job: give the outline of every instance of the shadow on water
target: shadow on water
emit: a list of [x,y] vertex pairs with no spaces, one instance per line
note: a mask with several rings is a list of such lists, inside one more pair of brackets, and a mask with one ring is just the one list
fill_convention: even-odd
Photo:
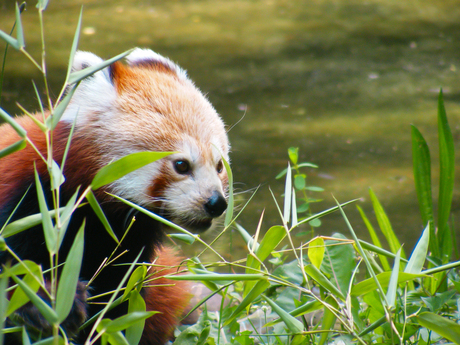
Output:
[[[438,89],[443,86],[449,119],[456,139],[460,137],[460,88],[458,83],[460,27],[460,0],[424,0],[408,2],[369,1],[295,0],[242,1],[232,0],[175,1],[123,0],[113,1],[74,0],[65,2],[51,1],[45,16],[50,84],[55,94],[59,92],[80,7],[85,5],[80,49],[92,51],[103,57],[109,57],[134,46],[146,46],[177,61],[207,95],[230,127],[240,121],[229,133],[233,148],[232,161],[240,205],[249,198],[250,191],[260,185],[259,191],[241,217],[240,222],[250,233],[254,232],[261,212],[266,207],[264,228],[280,223],[268,186],[272,188],[280,204],[284,183],[274,178],[287,164],[287,147],[300,146],[301,160],[316,163],[320,168],[308,170],[310,183],[324,188],[326,192],[314,196],[324,198],[323,202],[314,205],[314,212],[334,206],[332,194],[341,202],[362,197],[360,204],[372,219],[368,188],[373,188],[385,207],[396,231],[408,250],[413,246],[423,226],[420,220],[411,171],[410,123],[415,124],[427,138],[433,154],[433,178],[437,178],[436,103]],[[8,57],[3,102],[3,108],[12,113],[17,113],[16,101],[29,109],[38,109],[30,80],[40,81],[40,77],[22,57],[11,51]],[[23,17],[28,50],[36,57],[40,54],[37,19],[31,4]],[[339,213],[326,217],[317,232],[326,236],[338,231],[349,234]],[[0,30],[9,31],[14,19],[10,1],[0,1]],[[346,209],[353,225],[363,238],[368,237],[354,205]],[[243,246],[233,234],[233,251]],[[459,204],[455,203],[453,211],[456,216]],[[225,249],[229,242],[228,238],[221,244]],[[458,199],[459,192],[454,191],[454,200]]]

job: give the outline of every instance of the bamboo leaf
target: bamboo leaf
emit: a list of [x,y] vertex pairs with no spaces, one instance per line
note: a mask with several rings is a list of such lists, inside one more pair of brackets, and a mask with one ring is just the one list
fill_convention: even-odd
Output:
[[326,290],[330,292],[339,298],[343,301],[345,301],[345,297],[341,291],[336,286],[332,284],[324,274],[314,266],[310,264],[306,266],[305,267],[305,272],[322,287]]
[[303,332],[304,328],[302,322],[298,320],[283,309],[273,301],[264,295],[262,294],[261,296],[271,307],[275,313],[277,313],[282,320],[285,324],[288,329],[293,333],[299,333]]
[[40,211],[42,215],[42,222],[46,245],[48,250],[50,254],[56,254],[57,235],[53,225],[50,213],[47,206],[45,197],[44,193],[37,170],[35,168],[35,181],[39,206]]
[[27,143],[25,139],[23,139],[11,145],[4,149],[0,150],[0,158],[2,158],[17,151],[24,149],[27,145]]
[[320,237],[317,237],[311,241],[308,246],[308,257],[311,263],[318,269],[320,268],[321,264],[323,261],[325,250],[324,244],[324,240]]
[[387,292],[386,297],[388,304],[389,307],[395,307],[397,289],[398,287],[398,280],[400,268],[400,250],[397,251],[394,263],[394,265],[391,274]]
[[0,30],[0,38],[4,40],[4,41],[15,49],[18,50],[20,49],[19,41],[6,33]]
[[229,188],[228,195],[228,204],[225,217],[224,223],[224,227],[225,227],[229,226],[232,220],[233,216],[234,203],[233,186],[233,174],[230,166],[228,162],[222,156],[222,160],[224,164],[227,173],[228,179]]
[[0,107],[0,118],[2,119],[10,125],[11,125],[18,135],[22,138],[26,138],[27,134],[26,130],[14,120],[14,118],[7,113],[2,109]]
[[455,343],[456,344],[460,344],[460,325],[450,320],[443,317],[430,312],[424,312],[415,317],[419,324],[435,332],[441,336]]
[[[17,220],[7,225],[3,231],[2,234],[3,237],[6,238],[23,231],[35,226],[41,224],[43,220],[43,215],[40,213],[32,215]],[[49,213],[51,217],[54,217],[56,211],[52,209]],[[61,212],[65,209],[60,207],[59,212]]]
[[404,270],[404,272],[409,273],[418,274],[422,271],[423,267],[425,261],[427,256],[428,248],[430,241],[430,234],[431,230],[430,227],[430,223],[428,223],[421,236]]
[[110,224],[104,213],[92,191],[90,190],[86,196],[86,198],[88,202],[99,219],[103,225],[108,234],[113,238],[116,243],[120,243]]
[[[330,307],[334,308],[334,309],[338,310],[338,306],[339,307],[337,302],[332,296],[328,296],[325,300],[325,301],[329,306],[324,306],[324,313],[322,319],[321,330],[326,331],[333,330],[337,318],[335,314],[330,310]],[[329,332],[322,332],[321,335],[318,345],[324,345],[326,342],[329,336]]]
[[189,244],[189,245],[194,243],[196,238],[187,234],[181,233],[177,233],[179,234],[168,234],[167,236],[173,239],[181,241],[186,243]]
[[[390,222],[383,208],[372,189],[369,190],[375,214],[381,230],[383,234],[387,240],[391,250],[395,254],[401,247],[400,243],[395,234],[393,230]],[[405,253],[403,249],[401,249],[401,257],[405,259],[406,257]]]
[[[450,215],[454,186],[455,163],[454,150],[454,144],[452,134],[448,123],[443,100],[442,89],[439,94],[438,105],[438,130],[439,148],[440,170],[439,192],[438,205],[438,228],[439,244],[441,247],[443,243],[452,239],[447,235],[448,220]],[[448,257],[449,257],[451,253],[441,253]]]
[[153,152],[145,151],[130,154],[111,163],[100,169],[94,178],[91,184],[93,191],[116,180],[142,167],[158,160],[173,153],[171,152]]
[[93,66],[88,67],[82,70],[71,73],[69,77],[68,82],[70,84],[76,83],[95,73],[100,70],[104,69],[105,68],[128,55],[134,50],[132,49],[127,51],[126,51],[108,60],[102,62]]
[[[374,278],[368,278],[352,286],[351,295],[356,296],[364,295],[370,292],[374,291],[379,288]],[[398,276],[398,284],[404,283],[408,281],[411,281],[417,278],[424,277],[428,276],[424,274],[414,274],[410,273],[400,272]],[[376,276],[381,287],[386,288],[389,284],[391,277],[392,272],[384,272],[377,275]]]
[[16,33],[18,45],[19,48],[16,49],[22,49],[25,47],[25,43],[23,29],[21,18],[21,11],[20,11],[18,3],[16,2],[15,6],[16,24],[17,25],[16,29]]
[[142,283],[146,276],[147,270],[148,269],[144,266],[140,266],[134,270],[129,279],[123,294],[123,302],[127,298],[130,292],[137,286],[141,287]]
[[[130,345],[138,344],[142,336],[143,330],[144,330],[145,320],[144,318],[139,318],[137,322],[131,323],[126,329],[125,336],[127,340]],[[128,314],[137,313],[145,313],[146,309],[146,305],[144,300],[138,291],[135,290],[130,293],[128,308]]]
[[59,281],[56,298],[56,315],[57,313],[59,323],[63,322],[67,317],[73,306],[78,283],[79,281],[79,276],[83,257],[84,241],[84,236],[85,220],[83,223],[74,239],[74,240],[69,252]]
[[74,85],[66,95],[58,104],[54,109],[51,115],[46,120],[47,127],[51,130],[54,130],[62,117],[72,97],[76,90],[78,85]]
[[292,181],[290,164],[288,162],[288,165],[285,183],[284,204],[283,219],[285,223],[289,223],[290,219],[291,207],[292,194],[291,196],[292,190]]

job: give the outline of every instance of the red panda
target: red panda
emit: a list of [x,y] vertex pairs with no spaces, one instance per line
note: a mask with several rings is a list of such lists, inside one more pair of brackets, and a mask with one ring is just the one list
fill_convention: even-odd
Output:
[[[221,215],[227,207],[226,198],[228,179],[222,159],[228,160],[229,144],[224,124],[210,103],[188,77],[185,71],[168,59],[150,50],[137,48],[126,57],[127,64],[116,62],[82,81],[53,134],[53,158],[60,165],[72,123],[76,123],[68,156],[64,168],[65,181],[61,188],[61,205],[65,205],[79,186],[88,187],[99,168],[128,154],[143,151],[171,151],[175,153],[135,171],[106,186],[96,190],[95,194],[118,238],[122,237],[134,215],[136,219],[117,252],[128,251],[113,264],[101,271],[89,288],[90,295],[95,295],[114,290],[127,270],[127,266],[115,264],[132,262],[143,249],[139,262],[150,262],[158,256],[158,263],[175,266],[180,262],[171,250],[162,248],[164,225],[113,199],[108,193],[121,196],[193,231],[203,231],[210,227],[213,219]],[[85,319],[100,310],[100,306],[86,303],[87,294],[84,282],[90,279],[104,259],[112,253],[115,244],[89,206],[85,205],[77,209],[73,215],[59,254],[60,259],[66,257],[77,231],[85,218],[85,244],[79,287],[72,312],[62,325],[70,333],[75,332]],[[46,166],[29,144],[25,149],[0,159],[0,226],[4,224],[20,200],[25,195],[10,221],[39,212],[34,179],[34,162],[51,206],[50,181]],[[170,337],[179,317],[188,303],[187,284],[169,281],[167,285],[142,289],[143,296],[149,309],[161,312],[147,320],[141,344],[163,344]],[[49,269],[49,259],[41,225],[7,238],[7,243],[20,258],[34,261]],[[29,117],[18,117],[18,122],[41,153],[46,156],[46,143],[44,134]],[[25,325],[40,328],[44,335],[46,330],[33,307],[26,305],[17,312]],[[102,59],[89,52],[76,52],[72,69],[76,71],[101,63]],[[7,124],[0,127],[0,150],[20,139]],[[4,264],[13,259],[4,252],[0,254],[0,263]],[[126,308],[118,307],[109,316],[114,317],[122,315]],[[18,337],[8,336],[5,343],[21,343],[18,332]],[[18,325],[17,321],[8,321],[13,325]]]

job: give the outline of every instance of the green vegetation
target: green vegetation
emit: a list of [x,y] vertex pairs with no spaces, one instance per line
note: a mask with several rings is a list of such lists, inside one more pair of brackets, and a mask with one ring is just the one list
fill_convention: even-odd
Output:
[[[320,187],[309,186],[303,168],[315,165],[298,162],[298,149],[288,149],[290,164],[278,177],[285,176],[284,200],[281,206],[273,194],[273,201],[279,211],[279,223],[266,228],[261,219],[257,228],[248,230],[237,220],[244,208],[234,216],[232,190],[223,228],[218,237],[235,226],[247,244],[247,256],[230,262],[213,249],[213,242],[206,244],[197,236],[177,226],[171,226],[181,233],[170,236],[187,243],[200,242],[205,248],[200,254],[185,261],[188,273],[184,275],[170,275],[170,279],[200,281],[212,291],[197,307],[214,295],[222,296],[221,308],[217,312],[204,307],[198,322],[191,326],[181,326],[176,333],[176,344],[329,344],[433,344],[450,342],[460,344],[460,286],[458,250],[455,240],[455,225],[450,217],[454,182],[454,157],[453,140],[440,92],[438,103],[438,138],[440,154],[439,194],[435,203],[432,198],[431,164],[429,148],[418,128],[412,127],[414,176],[421,217],[426,226],[410,255],[408,249],[401,246],[388,218],[375,193],[370,190],[374,213],[379,225],[379,232],[373,228],[367,215],[359,208],[372,239],[371,243],[359,239],[347,218],[345,206],[353,207],[352,200],[318,213],[313,212],[311,205],[318,199],[309,195],[321,191]],[[99,216],[109,233],[113,233],[103,214],[92,191],[128,173],[124,167],[138,168],[163,157],[166,153],[146,152],[127,156],[101,169],[87,189],[78,193],[64,206],[59,205],[59,188],[63,181],[62,172],[66,162],[54,162],[50,143],[45,160],[50,174],[54,205],[48,210],[38,174],[36,178],[37,192],[41,213],[2,226],[0,239],[1,249],[12,253],[3,239],[42,222],[52,268],[46,274],[51,278],[49,291],[45,287],[44,273],[37,263],[19,260],[13,267],[4,267],[0,276],[0,318],[2,322],[28,301],[32,302],[52,326],[52,336],[39,342],[57,344],[69,341],[59,326],[68,314],[75,294],[83,251],[84,223],[75,239],[58,283],[58,250],[72,212],[83,202],[88,202]],[[100,339],[106,344],[137,344],[142,330],[143,320],[155,312],[146,312],[139,291],[147,279],[145,266],[134,262],[102,312],[85,324],[90,328],[88,344]],[[46,105],[40,104],[44,122],[37,123],[51,143],[52,133],[79,81],[125,55],[125,52],[89,70],[73,73],[68,69],[64,85],[55,103],[46,87]],[[47,86],[44,40],[42,61],[37,62],[25,50],[20,9],[16,6],[16,36],[0,32],[0,37],[12,47],[23,52],[40,72]],[[332,212],[341,212],[350,233],[328,237],[315,235],[320,219]],[[0,116],[13,127],[22,139],[0,152],[2,157],[21,149],[27,144],[33,145],[26,132],[2,109]],[[129,300],[129,313],[115,320],[104,318],[109,307]],[[25,345],[41,337],[29,329],[18,327],[3,327],[3,332],[21,332]],[[214,251],[218,258],[215,262],[200,262],[204,251]],[[70,53],[69,66],[77,49],[81,17]],[[37,6],[41,24],[47,1],[40,0]],[[18,286],[7,301],[9,278]],[[37,294],[38,290],[47,291],[50,304],[45,303]],[[120,199],[156,219],[155,215],[125,200]],[[388,245],[381,245],[379,234],[385,237]],[[294,245],[293,234],[303,243]],[[44,108],[48,108],[51,115],[45,119]],[[232,186],[231,170],[226,166]],[[310,232],[302,231],[308,223]]]

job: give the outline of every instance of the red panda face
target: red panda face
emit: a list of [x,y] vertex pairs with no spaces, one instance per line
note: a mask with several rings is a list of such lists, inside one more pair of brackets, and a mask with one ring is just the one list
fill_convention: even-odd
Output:
[[[133,152],[148,151],[171,151],[175,153],[125,176],[108,186],[106,190],[159,213],[179,224],[195,230],[205,230],[211,225],[212,219],[221,215],[226,209],[227,174],[222,159],[228,160],[229,144],[223,122],[210,103],[188,78],[185,71],[167,59],[149,50],[136,49],[127,57],[128,67],[118,62],[82,82],[75,93],[62,121],[73,122],[76,115],[76,135],[84,135],[92,145],[98,145],[100,156],[94,157],[96,165],[101,166]],[[80,52],[75,56],[74,70],[98,63],[103,60],[90,53]]]

